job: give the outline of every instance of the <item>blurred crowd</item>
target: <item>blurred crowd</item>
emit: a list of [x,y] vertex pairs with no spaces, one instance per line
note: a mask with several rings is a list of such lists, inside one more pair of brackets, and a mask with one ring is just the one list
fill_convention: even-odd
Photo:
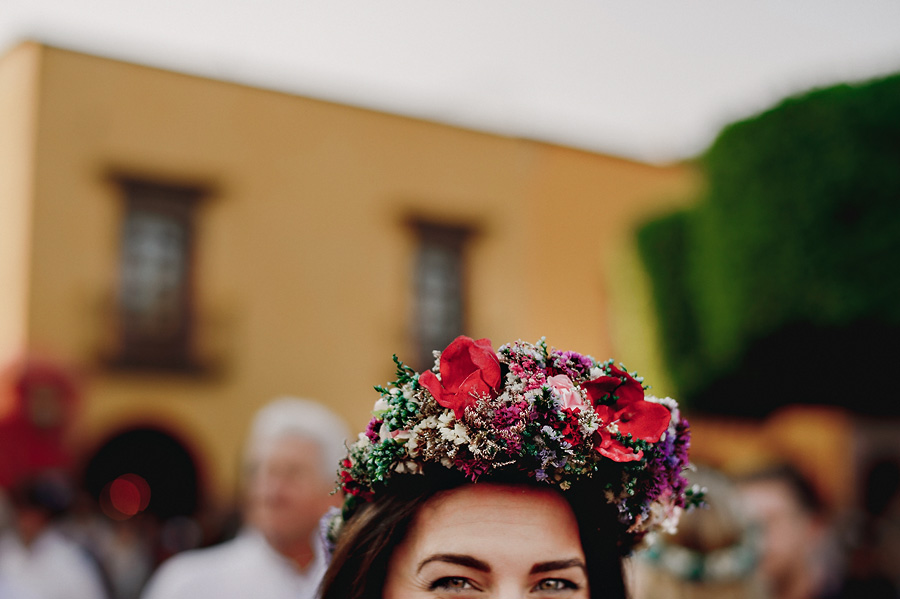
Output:
[[256,416],[244,452],[244,488],[235,522],[225,519],[210,527],[199,518],[176,517],[161,521],[148,511],[117,520],[104,513],[97,501],[80,491],[67,476],[57,471],[40,472],[16,485],[4,498],[0,544],[0,599],[193,599],[238,597],[311,599],[327,562],[318,532],[321,516],[339,501],[333,492],[335,466],[343,455],[348,432],[342,420],[316,402],[282,397],[263,408]]
[[707,490],[707,508],[684,514],[677,534],[658,541],[634,556],[632,576],[634,599],[690,598],[827,599],[895,599],[900,596],[900,486],[900,463],[885,459],[874,464],[864,486],[865,506],[849,518],[836,518],[808,478],[795,466],[785,463],[770,465],[734,478],[701,466],[692,475],[695,482]]
[[[282,397],[265,406],[256,416],[244,452],[244,488],[234,520],[222,519],[213,527],[201,520],[181,517],[161,521],[147,511],[117,521],[100,510],[97,501],[60,471],[41,471],[5,491],[0,506],[0,599],[192,599],[242,597],[312,599],[327,561],[319,528],[320,517],[339,503],[334,493],[334,466],[342,457],[348,430],[338,417],[316,402]],[[875,459],[862,474],[861,507],[850,514],[834,514],[802,471],[790,464],[772,464],[737,477],[700,464],[691,474],[694,483],[706,489],[707,508],[684,513],[678,533],[656,538],[626,563],[633,599],[705,598],[740,599],[898,599],[900,593],[900,463],[894,458]]]

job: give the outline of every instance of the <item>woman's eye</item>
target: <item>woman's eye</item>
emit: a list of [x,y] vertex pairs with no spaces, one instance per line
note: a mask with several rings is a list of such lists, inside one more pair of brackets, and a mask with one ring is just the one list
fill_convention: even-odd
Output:
[[430,590],[448,590],[453,591],[470,590],[475,589],[474,585],[468,579],[461,577],[444,577],[438,579],[431,583]]
[[536,584],[534,588],[535,591],[558,591],[578,589],[579,588],[577,584],[571,581],[564,579],[558,579],[553,578],[549,579],[545,579]]

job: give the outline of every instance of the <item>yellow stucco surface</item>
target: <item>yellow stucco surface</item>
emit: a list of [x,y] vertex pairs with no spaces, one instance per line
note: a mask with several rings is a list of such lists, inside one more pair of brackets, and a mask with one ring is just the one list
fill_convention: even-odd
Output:
[[[690,165],[657,166],[526,140],[493,135],[96,57],[29,43],[0,60],[0,120],[16,135],[0,143],[4,214],[0,279],[11,283],[0,296],[0,326],[6,335],[5,355],[32,350],[74,366],[85,375],[84,405],[76,430],[76,445],[85,456],[118,430],[146,424],[163,426],[194,452],[212,499],[228,497],[236,484],[240,446],[253,412],[273,396],[288,394],[316,398],[335,408],[354,429],[363,427],[375,397],[371,387],[392,377],[391,354],[411,355],[410,317],[414,239],[407,222],[414,217],[470,226],[477,230],[467,254],[468,334],[501,342],[545,336],[552,345],[625,361],[666,390],[656,347],[646,284],[633,251],[633,230],[642,220],[682,204],[699,184]],[[113,323],[123,205],[114,176],[205,186],[210,191],[198,210],[194,288],[198,317],[194,347],[207,372],[197,375],[132,373],[109,368],[103,359],[115,334]]]

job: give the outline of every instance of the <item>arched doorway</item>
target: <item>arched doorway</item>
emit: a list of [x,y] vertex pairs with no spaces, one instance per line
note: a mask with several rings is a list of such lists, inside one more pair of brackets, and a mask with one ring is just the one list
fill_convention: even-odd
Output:
[[101,503],[115,481],[123,481],[126,487],[134,481],[146,481],[134,486],[139,495],[138,499],[145,503],[139,508],[163,520],[181,516],[193,516],[201,504],[201,490],[199,482],[199,472],[194,458],[182,443],[166,432],[153,428],[135,428],[117,434],[102,445],[88,462],[84,471],[84,484],[87,491]]

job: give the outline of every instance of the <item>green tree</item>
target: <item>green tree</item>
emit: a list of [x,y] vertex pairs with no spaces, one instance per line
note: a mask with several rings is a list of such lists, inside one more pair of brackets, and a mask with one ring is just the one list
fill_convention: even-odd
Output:
[[[680,392],[699,410],[761,415],[784,403],[807,402],[844,405],[866,411],[900,413],[898,406],[874,381],[900,357],[900,123],[900,79],[899,75],[860,85],[839,85],[790,99],[757,117],[728,126],[699,160],[707,176],[707,188],[694,209],[649,222],[637,235],[641,254],[652,277],[664,354]],[[865,400],[837,385],[837,379],[853,372],[882,397]]]

